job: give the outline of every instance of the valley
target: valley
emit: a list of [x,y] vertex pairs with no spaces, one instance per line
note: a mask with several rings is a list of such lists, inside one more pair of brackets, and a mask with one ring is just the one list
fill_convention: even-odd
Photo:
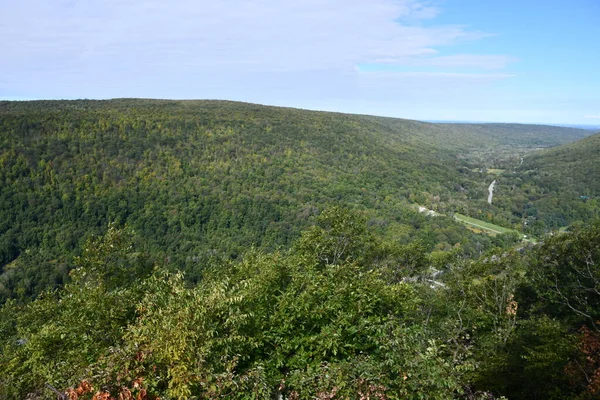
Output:
[[599,74],[600,0],[542,1],[375,0],[79,1],[4,1],[0,11],[0,400],[600,400],[600,83]]
[[166,398],[269,398],[278,393],[286,398],[365,395],[388,398],[495,398],[527,399],[535,395],[590,393],[594,386],[573,366],[587,343],[578,332],[600,317],[596,296],[581,293],[598,293],[597,270],[585,269],[599,258],[599,134],[579,129],[517,124],[436,124],[392,118],[302,110],[225,101],[116,99],[112,100],[0,102],[0,398],[51,398],[47,386],[91,400],[95,393],[160,395]]
[[[109,101],[50,101],[0,104],[0,155],[2,188],[0,258],[2,266],[0,296],[14,297],[17,292],[34,297],[42,288],[66,281],[71,258],[90,235],[102,233],[109,223],[128,224],[138,232],[151,249],[172,262],[173,268],[185,270],[190,278],[199,279],[204,264],[211,260],[237,258],[252,246],[264,249],[287,247],[327,205],[339,204],[365,211],[381,235],[404,244],[421,239],[429,249],[460,246],[470,255],[495,245],[494,239],[473,233],[451,218],[432,220],[414,213],[412,204],[417,203],[437,213],[449,215],[457,213],[536,237],[597,213],[594,201],[570,201],[569,215],[562,209],[535,206],[536,214],[532,215],[532,205],[551,195],[545,182],[539,181],[533,187],[527,176],[544,168],[540,165],[530,166],[528,154],[535,154],[539,146],[554,146],[590,135],[589,131],[566,128],[505,124],[432,124],[407,120],[287,109],[242,103],[207,101],[160,101],[126,99]],[[486,187],[493,178],[497,183],[493,206],[486,201]],[[526,163],[515,168],[522,156]]]

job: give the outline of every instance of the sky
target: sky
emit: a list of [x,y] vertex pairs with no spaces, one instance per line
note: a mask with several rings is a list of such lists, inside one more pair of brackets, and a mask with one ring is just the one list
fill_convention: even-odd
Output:
[[0,0],[0,99],[9,100],[143,97],[178,99],[222,99],[321,110],[380,115],[412,119],[600,125],[600,0],[210,0]]

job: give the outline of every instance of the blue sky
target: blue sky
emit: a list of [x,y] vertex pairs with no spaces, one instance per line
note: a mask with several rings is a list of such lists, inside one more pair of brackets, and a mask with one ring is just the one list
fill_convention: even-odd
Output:
[[403,0],[169,0],[0,0],[0,100],[138,97],[188,99],[226,99],[302,108],[382,115],[425,120],[455,120],[581,124],[600,125],[600,0],[441,0],[437,1]]

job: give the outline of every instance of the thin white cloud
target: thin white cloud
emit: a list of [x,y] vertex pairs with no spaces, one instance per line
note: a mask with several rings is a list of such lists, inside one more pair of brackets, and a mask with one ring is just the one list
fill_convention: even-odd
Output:
[[584,118],[589,119],[600,119],[600,115],[588,115],[584,116]]
[[[507,67],[511,63],[518,61],[515,57],[504,55],[491,55],[485,54],[481,55],[471,54],[460,54],[445,56],[438,56],[438,50],[430,49],[419,56],[394,58],[381,58],[372,60],[374,64],[379,64],[380,70],[392,70],[407,67],[437,67],[446,69],[451,68],[467,68],[490,69],[502,69]],[[362,70],[361,65],[359,65],[356,70]]]
[[391,76],[395,76],[405,78],[425,77],[428,78],[457,78],[464,79],[487,80],[503,79],[508,78],[516,76],[512,74],[485,74],[463,73],[435,72],[399,72],[390,74]]
[[[441,11],[432,1],[410,0],[305,0],[301,1],[247,0],[21,0],[4,7],[0,17],[0,97],[124,97],[225,98],[279,104],[313,104],[324,99],[344,99],[351,102],[364,97],[377,100],[389,98],[398,90],[413,94],[425,103],[434,95],[436,101],[512,76],[501,71],[513,58],[503,55],[460,54],[444,55],[462,43],[487,38],[489,33],[470,30],[464,26],[435,24],[435,18]],[[368,63],[394,65],[412,69],[416,72],[390,72],[362,73],[355,66]],[[457,74],[457,68],[492,70],[499,73]],[[423,66],[431,73],[418,72]]]
[[463,54],[458,54],[456,55],[434,57],[410,60],[408,64],[415,66],[427,66],[447,68],[451,68],[470,67],[486,69],[503,69],[510,63],[518,61],[516,58],[505,55],[485,55]]
[[[483,38],[486,34],[467,30],[459,26],[443,26],[425,27],[409,22],[437,16],[439,10],[426,2],[415,0],[306,0],[299,2],[288,2],[277,0],[224,0],[214,1],[178,0],[78,1],[22,0],[4,9],[0,19],[0,35],[3,39],[0,48],[5,70],[28,70],[35,67],[84,70],[107,65],[147,64],[165,67],[187,66],[201,68],[243,67],[264,70],[294,70],[348,68],[357,63],[386,59],[407,60],[436,52],[435,48]],[[456,58],[441,57],[423,62],[430,64],[460,64],[463,55]],[[503,61],[486,59],[475,63],[497,64]]]
[[367,86],[376,87],[385,83],[389,89],[404,88],[419,88],[426,87],[430,90],[442,90],[446,87],[454,87],[457,85],[478,85],[514,77],[515,75],[511,74],[493,73],[460,73],[438,72],[389,72],[359,72],[358,76],[358,80],[363,87]]

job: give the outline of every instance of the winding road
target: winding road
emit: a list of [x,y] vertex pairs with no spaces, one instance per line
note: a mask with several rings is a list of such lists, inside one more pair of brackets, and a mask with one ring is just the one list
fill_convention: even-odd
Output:
[[488,189],[489,193],[488,199],[488,203],[491,205],[492,204],[493,194],[494,189],[496,182],[496,180],[494,180],[490,185]]

